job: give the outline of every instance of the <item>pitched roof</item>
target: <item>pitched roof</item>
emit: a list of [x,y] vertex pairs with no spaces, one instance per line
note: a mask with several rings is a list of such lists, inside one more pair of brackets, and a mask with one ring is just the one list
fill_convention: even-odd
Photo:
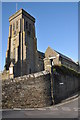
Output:
[[66,56],[55,50],[50,47],[46,48],[48,49],[48,48],[54,51],[58,54],[60,54],[58,55],[65,59],[67,59],[67,60],[72,62],[76,64],[72,59]]
[[38,53],[39,54],[43,57],[45,57],[45,54],[43,52],[37,51]]
[[54,51],[56,52],[63,58],[75,63],[76,64],[72,59],[66,56],[55,50]]

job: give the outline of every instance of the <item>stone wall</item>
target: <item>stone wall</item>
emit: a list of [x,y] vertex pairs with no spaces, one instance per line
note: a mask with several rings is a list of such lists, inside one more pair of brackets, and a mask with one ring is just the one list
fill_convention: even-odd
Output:
[[2,80],[9,79],[9,70],[6,71],[5,69],[1,74]]
[[38,71],[38,63],[39,64],[40,64],[39,66],[43,66],[43,62],[38,62],[37,47],[37,40],[35,32],[35,18],[33,17],[25,11],[22,9],[21,9],[18,11],[9,18],[10,25],[9,26],[9,31],[8,44],[7,48],[6,57],[5,69],[8,70],[9,70],[9,69],[11,62],[14,64],[14,77],[18,77],[23,75],[27,75],[33,73],[41,71],[43,71],[43,67],[40,67]]
[[2,81],[2,107],[6,109],[18,108],[22,108],[25,109],[23,108],[34,107],[41,107],[50,106],[52,104],[51,91],[51,85],[50,76],[49,72],[43,71],[33,74],[26,75],[21,77],[17,77],[17,78],[11,80],[11,79],[6,80]]
[[74,61],[70,61],[66,59],[62,58],[61,59],[61,64],[62,64],[68,67],[77,71],[78,72],[79,71],[79,67]]
[[47,70],[51,69],[49,67],[51,64],[51,59],[54,65],[60,65],[58,66],[63,65],[64,65],[69,68],[71,68],[77,71],[78,73],[80,70],[79,65],[70,58],[64,55],[63,55],[60,53],[56,51],[49,47],[48,47],[45,53],[44,66],[45,70],[49,69]]
[[59,67],[61,66],[55,66],[53,69],[53,90],[54,102],[56,103],[60,102],[66,98],[70,97],[71,96],[80,90],[80,74],[75,71],[74,71],[63,66]]

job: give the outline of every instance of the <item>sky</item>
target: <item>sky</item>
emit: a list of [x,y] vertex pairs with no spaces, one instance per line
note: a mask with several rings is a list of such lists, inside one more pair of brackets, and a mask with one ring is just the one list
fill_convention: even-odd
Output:
[[[53,49],[73,59],[75,62],[78,61],[78,3],[76,2],[41,2],[43,3],[39,2],[37,3],[35,2],[17,2],[17,10],[21,9],[22,8],[28,12],[30,14],[36,19],[35,25],[37,41],[37,49],[43,52],[45,52],[48,46],[49,46]],[[7,48],[7,44],[9,32],[9,17],[16,12],[16,2],[3,2],[2,5],[2,65],[1,70],[3,70],[4,69],[6,53]]]

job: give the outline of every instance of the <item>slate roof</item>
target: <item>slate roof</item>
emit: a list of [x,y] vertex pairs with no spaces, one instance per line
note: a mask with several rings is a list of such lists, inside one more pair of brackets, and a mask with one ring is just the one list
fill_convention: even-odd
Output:
[[43,52],[42,52],[38,51],[38,55],[39,53],[44,59],[45,55]]
[[76,62],[75,62],[70,58],[62,54],[55,50],[53,51],[57,52],[62,58],[69,60],[67,61],[70,61],[76,64]]

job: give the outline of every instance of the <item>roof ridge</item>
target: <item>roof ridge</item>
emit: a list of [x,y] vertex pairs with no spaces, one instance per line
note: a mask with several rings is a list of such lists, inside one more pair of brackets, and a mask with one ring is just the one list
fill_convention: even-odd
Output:
[[75,63],[76,65],[76,62],[71,58],[57,51],[53,49],[53,50],[64,57],[69,60]]

